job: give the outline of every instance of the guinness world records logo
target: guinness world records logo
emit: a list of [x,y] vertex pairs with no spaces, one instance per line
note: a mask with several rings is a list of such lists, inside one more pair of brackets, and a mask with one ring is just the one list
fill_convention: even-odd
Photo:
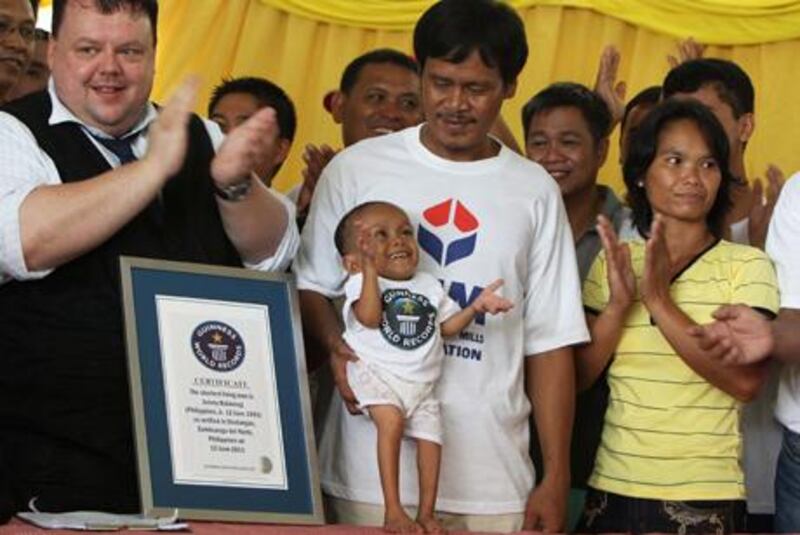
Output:
[[193,353],[200,363],[211,370],[225,372],[234,370],[243,362],[245,355],[245,347],[242,338],[234,328],[221,321],[208,321],[200,324],[193,331],[191,337],[191,347]]
[[426,343],[435,334],[436,326],[436,310],[425,296],[401,289],[388,289],[383,292],[382,299],[384,315],[380,330],[382,335],[387,342],[399,349],[412,350]]

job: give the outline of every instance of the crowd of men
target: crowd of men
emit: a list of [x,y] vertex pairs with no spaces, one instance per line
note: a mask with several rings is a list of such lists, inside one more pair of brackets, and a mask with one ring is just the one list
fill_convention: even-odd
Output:
[[[132,513],[139,510],[123,334],[118,257],[128,255],[294,273],[298,284],[310,369],[329,370],[336,387],[330,400],[320,388],[315,404],[324,413],[319,450],[327,519],[342,524],[382,525],[384,517],[373,426],[361,416],[344,369],[356,356],[342,338],[342,322],[334,305],[346,276],[332,236],[339,220],[354,207],[368,201],[390,201],[410,215],[420,248],[420,267],[441,281],[451,298],[464,308],[491,280],[504,279],[503,295],[516,305],[505,316],[477,318],[460,337],[444,341],[445,363],[437,391],[442,403],[444,438],[437,508],[447,529],[487,531],[563,531],[581,507],[600,439],[609,392],[605,376],[576,392],[575,348],[589,342],[580,289],[605,242],[595,225],[601,214],[623,240],[647,240],[614,190],[597,183],[615,125],[620,124],[621,161],[648,112],[665,99],[694,99],[708,107],[724,130],[733,177],[725,238],[767,250],[776,265],[782,305],[776,318],[743,306],[724,307],[694,332],[711,359],[768,370],[772,377],[742,412],[746,493],[726,500],[748,503],[749,516],[737,529],[772,530],[800,531],[800,326],[798,181],[783,182],[780,170],[770,169],[766,186],[745,176],[744,153],[754,129],[754,88],[745,71],[730,61],[702,58],[698,49],[673,65],[660,86],[647,89],[626,103],[615,78],[620,56],[611,48],[603,53],[596,88],[560,81],[535,93],[521,111],[522,155],[498,114],[505,100],[526,89],[516,83],[529,55],[524,26],[514,11],[496,0],[441,0],[423,14],[414,32],[415,60],[395,50],[377,49],[354,59],[343,72],[340,87],[326,98],[326,108],[342,129],[342,150],[308,142],[304,149],[305,171],[287,197],[269,187],[294,142],[297,118],[290,96],[271,81],[250,77],[223,81],[213,93],[206,120],[192,113],[198,82],[189,79],[159,108],[149,100],[154,74],[158,5],[156,0],[53,0],[52,35],[35,30],[35,4],[27,0],[0,0],[0,347],[0,522],[35,501],[39,511],[97,510]],[[402,503],[417,503],[413,443],[400,452]],[[715,515],[714,495],[677,501],[684,515],[674,528],[691,531],[693,515]],[[764,468],[781,451],[776,471]]]

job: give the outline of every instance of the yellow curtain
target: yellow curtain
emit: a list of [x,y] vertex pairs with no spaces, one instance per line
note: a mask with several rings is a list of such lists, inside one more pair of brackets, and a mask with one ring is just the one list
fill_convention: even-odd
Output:
[[[693,36],[701,42],[721,44],[754,44],[800,37],[800,2],[785,0],[533,0],[508,0],[509,4],[519,10],[540,6],[558,6],[587,8],[659,32],[678,37]],[[367,28],[406,31],[412,29],[420,14],[432,4],[432,0],[260,0],[264,3],[280,10],[323,22]]]
[[[162,100],[188,73],[202,73],[204,84],[197,110],[203,114],[211,90],[223,77],[250,75],[267,77],[280,85],[292,96],[298,111],[298,130],[290,157],[274,182],[283,191],[300,181],[302,147],[307,143],[326,143],[340,147],[340,130],[321,106],[324,93],[337,86],[342,70],[352,58],[371,48],[387,46],[411,53],[411,30],[367,29],[345,24],[333,24],[273,7],[268,3],[279,0],[162,0],[155,97]],[[520,77],[517,95],[505,104],[503,114],[517,138],[521,138],[519,113],[522,106],[533,94],[553,81],[573,80],[592,86],[600,53],[605,44],[614,44],[623,52],[620,77],[628,82],[629,96],[649,85],[659,84],[668,68],[665,57],[674,51],[676,38],[590,9],[552,5],[534,5],[518,9],[526,25],[531,55]],[[750,177],[760,175],[771,161],[790,172],[800,168],[800,152],[796,148],[800,135],[800,101],[794,92],[800,83],[800,38],[767,44],[709,47],[706,54],[735,60],[750,74],[756,86],[756,130],[747,150],[747,167]],[[620,189],[615,133],[609,160],[601,173],[601,181]],[[783,6],[788,10],[796,3],[767,0],[735,3],[755,10]],[[390,0],[341,1],[343,5],[357,6],[364,13],[371,4],[384,4]],[[693,5],[723,7],[734,0],[696,0]],[[662,6],[688,2],[631,1],[631,4]],[[392,1],[397,7],[428,2]],[[308,7],[326,3],[321,0],[305,0]]]

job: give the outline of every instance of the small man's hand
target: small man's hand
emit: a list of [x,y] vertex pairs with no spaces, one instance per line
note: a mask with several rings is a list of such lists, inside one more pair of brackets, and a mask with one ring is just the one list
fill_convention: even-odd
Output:
[[376,246],[372,234],[372,229],[366,226],[361,218],[356,218],[353,223],[353,227],[356,235],[356,243],[362,270],[375,270]]
[[497,279],[486,287],[471,304],[476,313],[488,313],[493,315],[510,310],[513,306],[512,302],[494,293],[503,285],[503,279]]

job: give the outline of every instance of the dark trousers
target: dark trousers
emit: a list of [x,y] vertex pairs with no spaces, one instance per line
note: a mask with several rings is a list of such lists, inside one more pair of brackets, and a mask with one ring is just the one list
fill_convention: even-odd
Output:
[[715,534],[720,535],[743,530],[747,504],[742,500],[700,501],[673,501],[633,498],[605,492],[590,488],[587,494],[584,511],[575,531],[579,533],[589,533],[622,532],[638,534],[651,532],[689,534]]
[[800,435],[784,427],[783,443],[778,461],[775,485],[775,532],[782,533],[798,532],[800,528]]

